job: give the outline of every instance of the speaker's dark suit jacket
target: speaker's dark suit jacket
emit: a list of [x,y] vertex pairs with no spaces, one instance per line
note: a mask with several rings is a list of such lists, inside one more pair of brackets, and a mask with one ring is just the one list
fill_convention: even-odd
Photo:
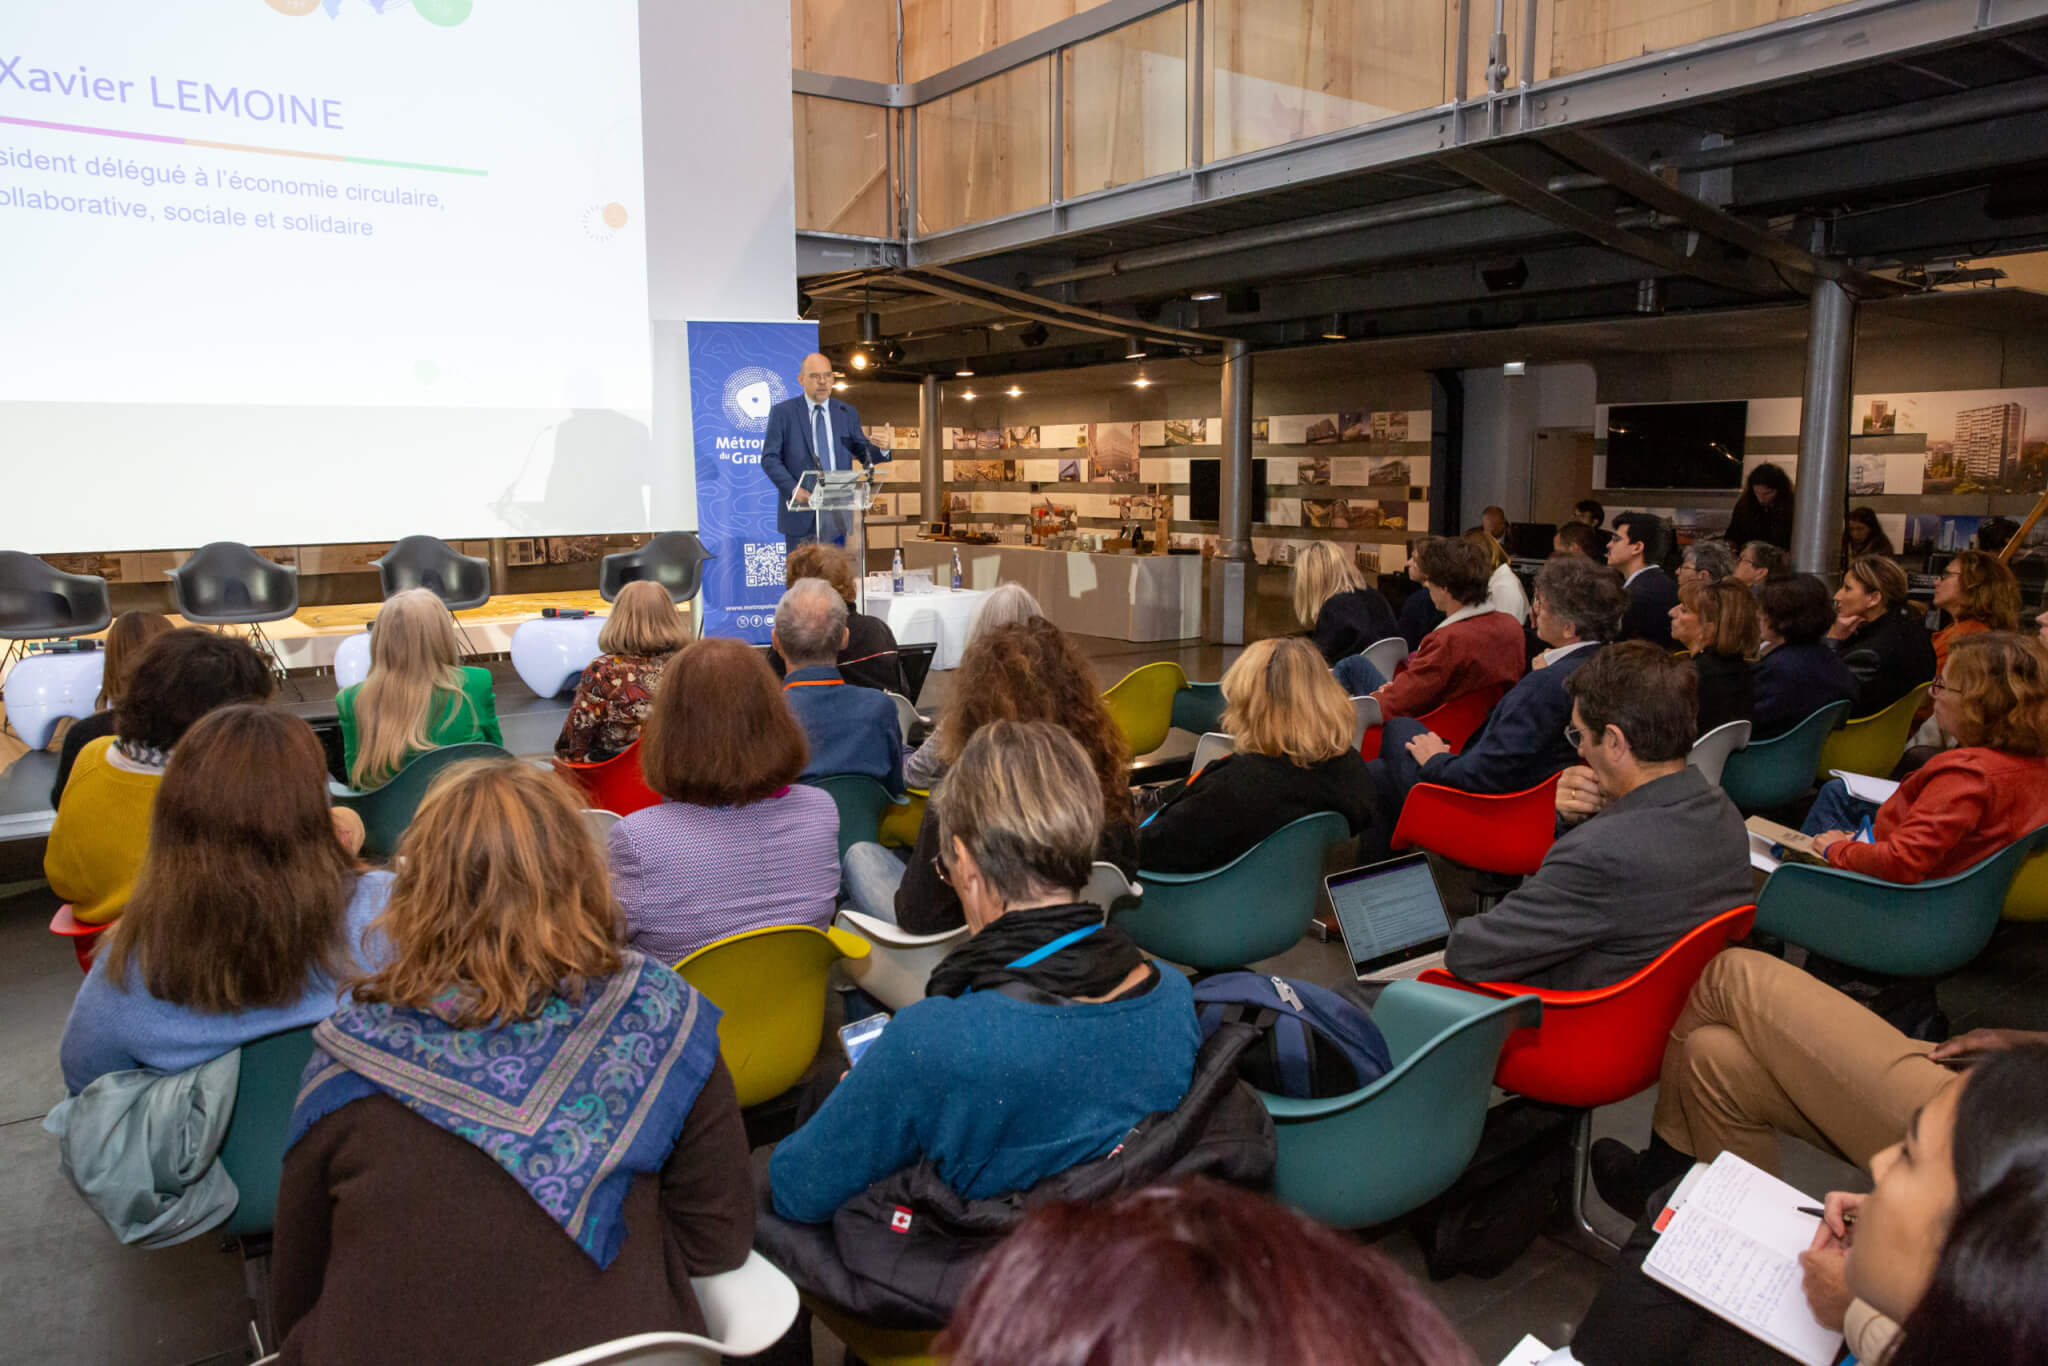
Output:
[[[777,489],[777,527],[787,538],[815,535],[817,513],[791,510],[787,504],[804,472],[825,467],[814,448],[815,438],[808,399],[801,394],[775,405],[770,411],[760,465]],[[825,403],[833,448],[830,468],[848,470],[856,458],[870,465],[891,460],[891,453],[869,442],[863,435],[856,408],[833,397]]]

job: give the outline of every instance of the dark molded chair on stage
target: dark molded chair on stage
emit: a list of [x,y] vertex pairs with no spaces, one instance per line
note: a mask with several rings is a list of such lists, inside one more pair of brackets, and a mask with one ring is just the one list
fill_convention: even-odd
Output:
[[16,551],[0,551],[0,639],[18,642],[67,637],[92,633],[108,627],[112,616],[108,588],[104,578],[62,572],[32,555]]
[[606,556],[601,560],[599,594],[607,602],[612,602],[627,583],[652,579],[666,588],[673,602],[681,603],[695,597],[701,585],[704,564],[715,556],[705,549],[694,532],[666,532],[655,535],[644,547],[634,550]]
[[297,569],[270,561],[246,544],[222,541],[203,546],[177,569],[166,571],[171,579],[176,611],[189,622],[199,625],[253,625],[292,617],[299,605]]
[[391,550],[372,562],[378,569],[382,594],[386,600],[403,591],[424,587],[440,598],[451,611],[483,606],[491,595],[490,566],[486,559],[465,555],[437,537],[414,534],[396,542]]

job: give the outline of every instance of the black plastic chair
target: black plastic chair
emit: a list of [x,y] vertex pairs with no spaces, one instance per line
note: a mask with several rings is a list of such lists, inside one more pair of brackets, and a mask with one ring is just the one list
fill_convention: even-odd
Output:
[[204,545],[175,570],[166,571],[172,581],[173,597],[178,614],[194,626],[247,626],[250,643],[270,658],[274,673],[302,696],[261,623],[292,617],[299,607],[297,568],[276,564],[243,543],[215,542]]
[[490,566],[486,559],[464,555],[437,537],[416,534],[397,541],[389,552],[371,562],[378,568],[382,593],[386,600],[403,591],[422,587],[436,594],[451,611],[483,606],[491,595]]
[[898,655],[907,695],[915,704],[934,661],[937,643],[899,644]]
[[112,616],[108,586],[102,577],[64,573],[32,555],[16,551],[0,551],[0,639],[15,641],[41,640],[93,633],[108,626]]
[[668,532],[655,535],[646,545],[636,550],[605,556],[601,562],[599,592],[604,601],[612,602],[627,583],[643,580],[654,580],[667,590],[673,602],[680,603],[694,598],[700,588],[704,564],[715,556],[706,550],[694,532]]

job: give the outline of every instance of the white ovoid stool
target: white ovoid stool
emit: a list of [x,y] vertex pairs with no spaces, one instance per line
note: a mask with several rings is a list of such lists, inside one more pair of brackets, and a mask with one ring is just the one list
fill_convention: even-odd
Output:
[[79,720],[91,715],[103,682],[104,652],[98,648],[73,652],[31,651],[18,659],[6,677],[4,688],[5,716],[23,742],[36,750],[47,746],[59,721],[66,716]]
[[510,644],[510,657],[516,673],[534,695],[551,699],[573,684],[586,666],[600,655],[597,640],[606,620],[602,614],[579,618],[540,618],[524,622],[514,630]]
[[338,691],[363,682],[369,671],[371,660],[371,640],[368,632],[361,632],[343,639],[338,648],[333,663],[333,673]]

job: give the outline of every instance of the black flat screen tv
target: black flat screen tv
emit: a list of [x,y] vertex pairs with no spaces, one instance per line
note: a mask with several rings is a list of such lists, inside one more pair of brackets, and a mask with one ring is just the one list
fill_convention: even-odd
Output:
[[1742,483],[1747,402],[1746,401],[1619,405],[1608,409],[1606,487],[1622,489],[1739,489]]
[[[1196,458],[1189,461],[1190,519],[1198,521],[1220,521],[1220,460]],[[1263,523],[1267,520],[1268,502],[1265,461],[1253,460],[1253,469],[1251,522]]]

